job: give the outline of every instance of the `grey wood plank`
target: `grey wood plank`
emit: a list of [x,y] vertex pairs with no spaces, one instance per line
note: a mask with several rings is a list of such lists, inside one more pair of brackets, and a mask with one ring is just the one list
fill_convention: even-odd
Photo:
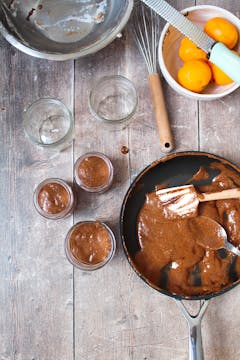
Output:
[[[202,150],[215,153],[225,157],[239,164],[239,156],[236,150],[240,133],[240,130],[238,122],[238,114],[239,108],[238,99],[240,94],[239,89],[228,96],[218,100],[210,102],[202,102],[199,109],[200,113],[200,145]],[[210,4],[224,8],[238,16],[240,10],[239,1],[235,0],[228,1],[220,0],[213,0]],[[197,1],[198,4],[207,4],[207,1]]]
[[[108,220],[117,234],[117,221],[123,196],[129,183],[129,175],[132,179],[144,166],[164,155],[160,151],[156,128],[152,113],[147,84],[147,73],[144,63],[128,33],[126,40],[117,40],[106,49],[88,59],[76,61],[76,91],[75,98],[76,108],[77,138],[75,144],[75,158],[88,150],[101,150],[113,157],[117,173],[116,181],[119,185],[113,187],[112,191],[101,196],[94,196],[80,192],[79,213],[75,215],[75,220],[100,218]],[[101,358],[105,360],[174,359],[185,359],[187,355],[187,327],[172,299],[163,296],[146,286],[136,275],[128,264],[118,240],[118,250],[116,256],[107,267],[94,273],[83,273],[75,270],[75,347],[76,359],[92,360]],[[86,91],[91,88],[92,81],[104,74],[123,73],[135,82],[139,93],[139,105],[138,110],[129,127],[120,133],[100,128],[86,109],[87,99]],[[173,124],[176,141],[176,150],[196,149],[198,145],[197,128],[198,130],[197,103],[178,96],[164,82],[164,90],[166,94],[168,108]],[[121,155],[120,150],[121,145],[127,145],[129,149],[129,156]],[[191,5],[192,1],[178,3],[179,8]]]
[[[115,170],[115,180],[111,191],[101,195],[89,195],[79,190],[79,205],[74,217],[75,222],[84,219],[99,219],[108,222],[117,235],[118,247],[115,258],[106,268],[92,273],[74,271],[74,289],[72,275],[72,268],[65,259],[63,248],[64,237],[73,219],[55,223],[39,218],[32,207],[32,190],[39,181],[49,176],[57,176],[72,180],[72,153],[71,148],[54,158],[33,148],[24,138],[21,126],[21,110],[31,101],[43,96],[54,96],[63,100],[69,107],[73,108],[73,62],[55,63],[33,59],[17,52],[3,41],[0,45],[0,57],[3,68],[0,80],[2,95],[0,106],[0,135],[2,150],[0,154],[1,170],[1,188],[0,192],[2,221],[0,225],[2,236],[0,246],[2,286],[0,292],[1,313],[0,318],[0,360],[21,360],[84,359],[124,360],[187,359],[187,326],[173,301],[149,288],[137,277],[128,264],[123,253],[118,234],[118,217],[123,196],[130,182],[147,164],[163,155],[160,150],[148,92],[146,68],[130,37],[126,35],[122,40],[117,40],[98,54],[76,62],[75,102],[76,132],[74,159],[88,150],[104,151],[112,159]],[[164,91],[175,137],[176,151],[201,149],[218,153],[238,163],[237,142],[239,131],[237,120],[239,91],[221,101],[199,104],[199,117],[197,102],[178,96],[164,81]],[[93,119],[87,108],[87,93],[96,79],[103,75],[115,73],[124,74],[134,81],[139,91],[140,99],[138,110],[129,127],[122,131],[103,127]],[[239,301],[238,288],[213,300],[203,322],[203,337],[206,359],[239,359],[239,319],[235,314]],[[212,1],[210,3],[225,7],[238,14],[239,10],[238,1]],[[194,1],[181,1],[171,0],[172,4],[180,9],[194,4]],[[120,150],[123,144],[129,147],[129,154],[123,155]],[[200,129],[198,144],[198,125]]]
[[0,138],[1,143],[0,164],[1,187],[0,191],[1,203],[1,221],[0,225],[1,237],[0,247],[1,267],[0,276],[1,280],[0,299],[1,314],[0,319],[0,360],[32,360],[73,359],[73,289],[72,268],[65,258],[63,247],[64,236],[72,223],[72,218],[60,222],[48,221],[40,217],[33,208],[33,190],[38,183],[45,178],[54,176],[64,178],[68,180],[72,180],[72,148],[53,158],[49,154],[34,147],[24,137],[22,125],[22,112],[25,106],[40,97],[55,97],[64,101],[66,105],[72,108],[73,100],[73,62],[57,63],[34,59],[18,52],[1,39],[0,50],[1,73],[0,84],[1,93],[0,108]]
[[[228,96],[218,100],[210,102],[201,102],[199,105],[199,127],[200,149],[204,151],[208,151],[224,157],[240,165],[240,158],[238,150],[238,146],[240,134],[239,119],[239,89]],[[240,326],[240,318],[236,313],[240,299],[239,289],[237,288],[217,298],[212,300],[203,321],[203,338],[206,357],[206,360],[213,360],[217,359],[222,360],[228,359],[235,360],[239,358],[240,354],[239,344]],[[209,2],[214,5],[225,8],[233,13],[239,17],[239,1],[235,0],[227,1],[221,0],[217,0]],[[209,4],[208,1],[197,1],[197,4]]]
[[113,187],[107,192],[100,195],[89,194],[79,191],[79,205],[78,210],[75,214],[75,221],[90,219],[96,219],[104,221],[111,226],[117,237],[117,251],[113,261],[104,268],[94,272],[88,273],[75,270],[74,282],[75,286],[75,347],[76,359],[117,359],[122,358],[127,359],[126,351],[117,345],[113,338],[116,334],[114,330],[116,317],[120,320],[121,314],[125,314],[124,300],[116,305],[127,277],[127,265],[120,255],[121,251],[118,235],[118,221],[120,208],[124,193],[129,184],[128,154],[121,154],[122,145],[128,146],[128,138],[127,129],[120,130],[110,125],[105,127],[90,114],[87,104],[88,93],[95,81],[104,75],[121,74],[134,80],[134,74],[130,73],[125,61],[126,56],[125,47],[126,40],[124,34],[123,38],[112,43],[109,47],[96,54],[85,59],[76,61],[75,84],[76,124],[76,137],[74,153],[75,159],[87,151],[100,151],[109,156],[113,163],[115,173]]
[[[138,172],[153,161],[165,155],[160,150],[156,123],[153,115],[147,79],[147,71],[142,59],[135,48],[135,55],[134,70],[140,75],[136,77],[136,84],[139,91],[140,100],[138,116],[137,120],[133,123],[130,129],[130,143],[134,150],[130,153],[131,173],[131,177],[134,178]],[[197,102],[186,98],[176,93],[166,82],[162,77],[162,82],[165,99],[175,143],[174,151],[193,150],[198,148],[198,106]],[[194,1],[179,1],[173,0],[168,2],[176,8],[180,10],[194,5]],[[162,21],[162,27],[166,23]]]
[[[188,331],[186,323],[173,300],[152,290],[145,285],[140,284],[141,280],[134,275],[135,282],[138,289],[133,308],[139,319],[130,325],[128,343],[131,347],[131,354],[130,359],[161,359],[165,360],[170,359],[186,359],[188,356],[188,345],[187,341]],[[142,169],[153,161],[164,156],[159,147],[156,125],[152,111],[148,88],[146,78],[148,74],[140,57],[137,62],[139,69],[144,75],[144,82],[142,82],[140,76],[137,76],[138,81],[137,86],[140,90],[140,99],[139,114],[140,126],[133,124],[130,129],[130,146],[137,149],[130,153],[131,178],[134,178]],[[176,146],[173,151],[198,150],[198,106],[197,102],[186,98],[178,94],[173,90],[169,86],[163,78],[163,87],[168,111],[173,131]],[[194,5],[194,1],[169,1],[172,5],[180,10],[187,7]],[[135,296],[135,292],[130,299],[130,304]]]

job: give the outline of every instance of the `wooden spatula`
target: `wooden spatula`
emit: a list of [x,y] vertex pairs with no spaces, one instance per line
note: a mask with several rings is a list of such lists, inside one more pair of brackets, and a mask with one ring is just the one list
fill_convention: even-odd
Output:
[[175,218],[192,217],[197,215],[197,213],[199,202],[203,202],[215,200],[227,199],[240,198],[240,188],[235,188],[213,193],[199,193],[192,184],[184,186],[163,189],[156,191],[157,196],[158,195],[160,202],[163,207],[164,214],[168,218],[172,219]]

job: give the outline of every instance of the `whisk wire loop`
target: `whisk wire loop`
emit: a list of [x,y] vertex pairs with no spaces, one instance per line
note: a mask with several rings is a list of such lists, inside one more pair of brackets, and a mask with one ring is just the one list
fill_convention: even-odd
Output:
[[132,21],[133,31],[134,36],[138,47],[144,59],[148,69],[149,74],[157,72],[157,54],[158,40],[160,36],[160,27],[159,16],[153,12],[153,10],[148,8],[142,3],[135,7],[136,8],[134,12]]

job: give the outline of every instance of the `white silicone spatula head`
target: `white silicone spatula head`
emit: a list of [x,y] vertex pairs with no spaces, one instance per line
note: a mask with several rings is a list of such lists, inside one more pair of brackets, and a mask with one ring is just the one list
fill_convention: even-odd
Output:
[[197,214],[199,202],[203,202],[216,200],[240,198],[240,188],[236,188],[224,190],[218,192],[210,193],[201,193],[197,191],[193,185],[186,185],[182,186],[162,189],[157,191],[156,192],[163,208],[163,212],[166,218],[173,219],[177,218],[192,217],[196,216]]

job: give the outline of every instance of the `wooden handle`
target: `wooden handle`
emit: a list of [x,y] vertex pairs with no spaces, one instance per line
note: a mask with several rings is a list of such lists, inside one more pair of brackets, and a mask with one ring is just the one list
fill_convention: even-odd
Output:
[[199,201],[202,202],[214,200],[229,199],[239,198],[240,200],[240,188],[234,188],[232,189],[224,190],[219,192],[211,193],[202,193],[199,197]]
[[155,117],[157,123],[161,149],[164,152],[170,152],[174,147],[174,143],[172,135],[169,121],[164,99],[161,83],[160,77],[158,73],[154,73],[149,75],[149,84],[151,96]]

